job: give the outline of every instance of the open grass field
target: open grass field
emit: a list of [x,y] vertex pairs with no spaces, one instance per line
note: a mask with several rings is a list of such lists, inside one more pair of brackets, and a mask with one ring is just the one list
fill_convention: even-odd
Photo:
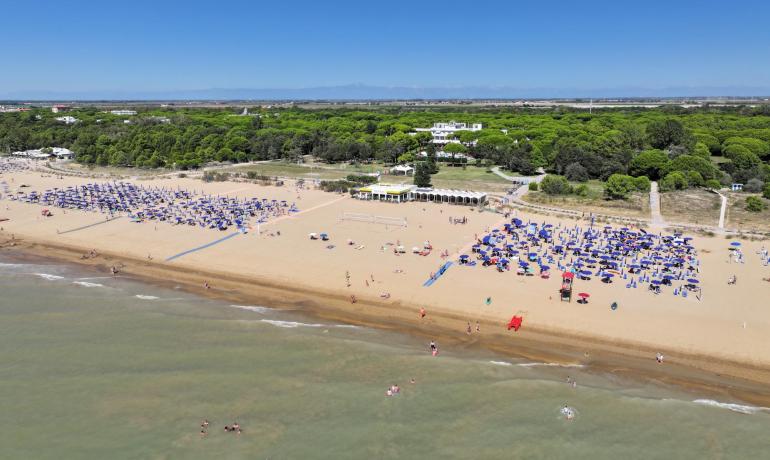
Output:
[[[295,164],[280,162],[261,163],[235,166],[226,170],[232,172],[242,172],[255,171],[262,175],[325,180],[336,180],[343,179],[350,174],[363,174],[378,171],[382,173],[381,182],[410,183],[414,180],[412,176],[392,175],[383,174],[390,169],[381,163],[363,164],[356,165],[342,164],[331,165],[320,163],[313,163]],[[508,181],[491,172],[486,168],[474,166],[468,166],[464,169],[460,167],[440,166],[440,171],[432,177],[432,183],[435,187],[470,190],[477,190],[493,192],[503,192],[510,187]]]
[[254,171],[261,175],[297,178],[327,180],[336,180],[345,178],[348,174],[359,174],[369,172],[368,170],[357,170],[352,167],[344,169],[335,167],[324,167],[317,165],[302,165],[279,162],[271,162],[269,163],[263,163],[239,165],[229,169],[228,171],[246,173],[244,172]]
[[660,193],[661,203],[661,213],[667,222],[680,223],[689,223],[693,224],[714,226],[718,225],[721,201],[719,196],[703,189],[690,189],[686,190]]
[[[548,195],[542,192],[528,192],[523,199],[534,204],[569,209],[587,213],[608,214],[637,218],[649,218],[650,214],[649,205],[649,194],[633,193],[627,200],[607,200],[603,193],[603,182],[595,180],[584,183],[588,188],[587,196],[569,195]],[[580,185],[577,183],[570,183],[574,186]]]
[[725,192],[728,197],[728,206],[725,224],[727,228],[735,229],[738,228],[743,231],[770,232],[770,200],[762,199],[768,206],[764,211],[758,213],[750,212],[745,209],[745,198],[753,194],[743,193]]
[[440,166],[439,172],[432,176],[432,184],[438,188],[446,188],[468,190],[475,190],[501,193],[510,188],[511,184],[505,179],[493,173],[484,167],[468,166],[464,169],[459,167]]

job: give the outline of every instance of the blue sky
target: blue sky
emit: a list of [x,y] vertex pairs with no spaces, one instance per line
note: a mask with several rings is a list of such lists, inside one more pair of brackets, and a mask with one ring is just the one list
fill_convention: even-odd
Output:
[[97,1],[3,0],[0,33],[0,94],[42,91],[158,91],[215,88],[292,88],[347,85],[442,87],[451,86],[504,86],[520,88],[719,87],[740,86],[770,88],[770,2],[690,0],[604,1],[332,1],[232,1],[164,0]]

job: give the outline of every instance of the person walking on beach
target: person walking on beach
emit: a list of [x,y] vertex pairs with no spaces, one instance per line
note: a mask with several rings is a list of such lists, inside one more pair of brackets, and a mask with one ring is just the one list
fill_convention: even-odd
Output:
[[476,332],[479,333],[480,333],[480,325],[478,319],[476,322]]
[[421,307],[420,310],[420,317],[421,319],[425,317],[426,315],[426,311],[424,307]]
[[470,321],[467,322],[466,333],[469,335],[473,334],[472,333],[472,329]]

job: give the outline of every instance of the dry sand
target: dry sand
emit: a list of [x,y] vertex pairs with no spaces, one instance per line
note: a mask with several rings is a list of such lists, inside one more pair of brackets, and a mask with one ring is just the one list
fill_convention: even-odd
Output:
[[[439,336],[458,344],[474,344],[535,359],[592,362],[612,371],[713,388],[719,387],[742,399],[757,401],[770,379],[770,283],[761,280],[770,276],[770,268],[761,266],[756,250],[768,242],[743,241],[746,264],[727,263],[729,239],[692,235],[701,260],[702,300],[672,296],[670,289],[657,297],[643,289],[626,289],[622,281],[607,286],[597,281],[576,282],[576,292],[591,292],[590,304],[559,302],[559,276],[546,280],[535,277],[519,277],[513,272],[498,273],[494,268],[452,266],[431,288],[421,286],[444,262],[438,254],[447,249],[453,260],[489,228],[503,224],[503,215],[463,207],[425,203],[373,203],[313,190],[296,191],[293,186],[268,187],[245,183],[203,183],[193,179],[165,178],[140,183],[199,190],[212,194],[281,199],[296,203],[302,212],[261,225],[259,236],[255,230],[166,263],[165,258],[215,240],[229,233],[153,222],[135,224],[124,218],[105,222],[105,215],[52,208],[54,217],[41,217],[41,206],[1,200],[0,209],[5,244],[54,257],[97,265],[103,270],[122,261],[124,273],[181,284],[204,294],[261,301],[273,306],[298,305],[315,314],[430,336]],[[23,182],[37,191],[89,182],[85,179],[45,177],[32,172],[1,175],[13,189]],[[407,218],[407,228],[339,220],[344,212]],[[524,325],[520,333],[506,332],[503,324],[515,313],[525,316]],[[576,221],[521,213],[519,218],[574,226]],[[410,254],[413,246],[421,247],[428,240],[435,249],[429,257]],[[482,333],[465,336],[465,323],[482,323]],[[331,242],[310,241],[308,233],[329,232]],[[655,351],[666,353],[666,371],[654,363]],[[78,256],[95,248],[102,256],[82,262]],[[404,245],[408,253],[395,256],[389,243]],[[468,217],[467,225],[450,225],[449,217]],[[426,321],[417,319],[420,306],[429,311]],[[735,273],[739,284],[728,287],[727,278]],[[608,306],[615,300],[621,306],[614,312]],[[354,306],[349,303],[351,294],[360,299]],[[346,286],[345,272],[349,272],[351,287]],[[211,290],[201,288],[205,280],[211,284]],[[717,378],[717,374],[732,377],[729,381]],[[493,297],[488,307],[483,300]],[[391,294],[383,301],[381,293]],[[670,372],[679,363],[679,371]]]

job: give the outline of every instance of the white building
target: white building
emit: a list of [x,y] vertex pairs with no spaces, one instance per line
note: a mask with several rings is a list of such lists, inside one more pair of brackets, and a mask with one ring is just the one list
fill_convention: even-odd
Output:
[[70,107],[65,105],[55,105],[51,107],[51,111],[54,113],[56,113],[65,112],[70,110]]
[[487,200],[487,193],[461,190],[426,188],[419,188],[415,185],[407,184],[373,184],[356,189],[354,195],[356,198],[368,200],[386,201],[399,203],[409,201],[427,201],[465,205],[477,205],[482,204]]
[[[473,157],[464,153],[459,152],[454,154],[446,152],[444,150],[435,152],[436,158],[443,159],[449,159],[454,158],[455,160],[468,159],[468,160],[473,159]],[[420,151],[417,156],[423,157],[427,157],[428,155],[427,151]]]
[[414,167],[407,165],[398,165],[394,167],[389,170],[395,175],[403,175],[405,176],[414,174]]
[[65,116],[61,117],[56,117],[55,119],[60,122],[62,122],[69,125],[78,122],[78,119],[74,117],[70,116]]
[[49,154],[43,152],[39,149],[34,149],[30,150],[12,152],[13,157],[14,156],[24,157],[34,159],[42,159],[51,157]]
[[66,148],[54,147],[53,148],[35,149],[13,152],[12,155],[21,157],[25,157],[33,159],[47,159],[53,157],[60,159],[70,159],[74,157],[74,153],[70,150]]
[[74,152],[66,148],[57,147],[53,147],[51,150],[51,154],[59,159],[72,159],[74,156]]
[[355,190],[355,197],[361,199],[382,201],[403,202],[412,200],[411,193],[417,188],[415,185],[407,184],[371,184],[359,188]]
[[487,194],[483,192],[478,192],[462,190],[425,188],[416,188],[411,195],[411,199],[418,201],[428,201],[455,204],[468,205],[476,205],[483,204],[487,199]]
[[476,123],[470,124],[464,123],[460,123],[453,121],[448,122],[442,122],[436,123],[430,128],[416,128],[415,132],[429,132],[432,134],[433,138],[432,142],[437,144],[458,143],[461,141],[450,139],[457,131],[480,131],[482,128],[482,123]]
[[113,115],[132,116],[137,114],[137,112],[133,110],[112,110],[109,112]]

